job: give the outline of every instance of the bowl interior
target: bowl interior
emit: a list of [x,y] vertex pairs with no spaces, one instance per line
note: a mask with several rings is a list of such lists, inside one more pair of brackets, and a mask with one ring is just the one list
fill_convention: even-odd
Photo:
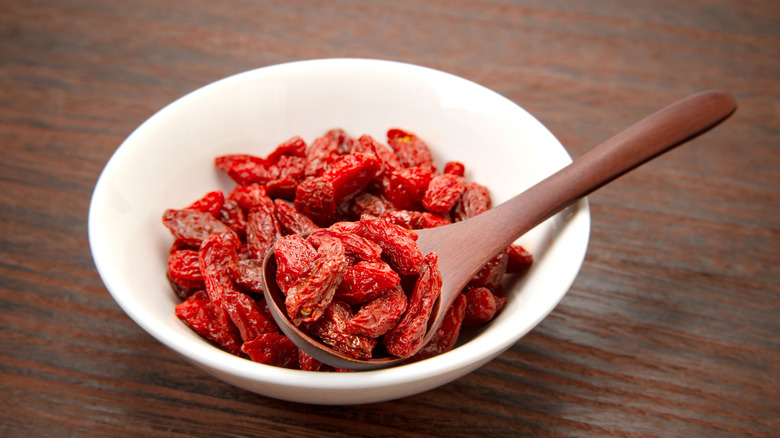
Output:
[[346,404],[379,401],[424,391],[465,374],[504,351],[543,319],[566,293],[582,264],[589,235],[588,203],[583,200],[522,237],[519,241],[535,255],[535,265],[525,277],[508,285],[509,302],[502,314],[471,341],[444,355],[400,368],[358,373],[316,373],[279,369],[237,358],[210,346],[178,321],[172,310],[179,301],[170,290],[165,276],[167,253],[173,239],[160,222],[165,208],[181,208],[215,188],[229,192],[235,184],[214,167],[214,156],[230,153],[250,153],[262,156],[295,134],[309,142],[332,128],[343,128],[353,137],[368,133],[384,143],[387,128],[398,127],[415,132],[428,143],[439,166],[452,159],[465,163],[468,179],[488,186],[497,205],[572,161],[562,146],[540,122],[509,100],[472,82],[428,68],[386,61],[351,59],[337,59],[294,62],[246,72],[220,80],[185,96],[159,111],[130,135],[107,164],[94,190],[89,219],[89,238],[96,266],[110,293],[129,316],[150,334],[200,367],[233,384],[273,397],[311,403]]

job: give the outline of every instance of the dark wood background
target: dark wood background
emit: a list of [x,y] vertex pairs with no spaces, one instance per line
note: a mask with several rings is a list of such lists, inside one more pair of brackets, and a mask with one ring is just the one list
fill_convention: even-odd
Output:
[[[0,436],[539,436],[771,436],[780,433],[780,275],[780,203],[780,3],[775,0],[576,0],[468,0],[190,1],[4,0],[0,6]],[[272,400],[229,386],[192,367],[140,329],[115,304],[95,271],[87,240],[87,215],[91,193],[103,166],[125,137],[139,124],[169,102],[216,79],[245,70],[293,60],[329,57],[372,57],[421,64],[460,75],[498,91],[538,116],[576,157],[629,124],[671,102],[703,89],[721,88],[734,94],[741,107],[724,125],[591,196],[592,237],[583,269],[567,296],[545,321],[507,352],[475,372],[441,388],[402,400],[355,407],[317,407]]]

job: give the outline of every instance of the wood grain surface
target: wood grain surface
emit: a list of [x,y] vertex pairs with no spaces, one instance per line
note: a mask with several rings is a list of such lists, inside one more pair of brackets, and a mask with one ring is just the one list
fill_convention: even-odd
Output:
[[[262,436],[277,437],[398,436],[777,436],[780,432],[780,202],[780,4],[775,0],[620,1],[616,0],[471,0],[189,1],[5,0],[0,2],[0,397],[0,436]],[[345,407],[308,406],[269,399],[232,387],[191,366],[134,324],[113,301],[96,272],[87,241],[87,214],[92,190],[102,168],[124,138],[149,116],[181,95],[229,74],[282,62],[325,57],[371,57],[421,64],[456,74],[492,88],[532,112],[577,157],[636,120],[676,100],[704,89],[719,88],[734,94],[740,109],[724,125],[590,196],[592,235],[583,269],[565,299],[537,328],[498,358],[474,372],[436,390],[388,403]]]

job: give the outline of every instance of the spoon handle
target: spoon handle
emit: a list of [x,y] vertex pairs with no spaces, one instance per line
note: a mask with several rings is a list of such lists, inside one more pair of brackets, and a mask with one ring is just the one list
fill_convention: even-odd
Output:
[[484,244],[496,248],[503,248],[545,220],[611,181],[665,152],[692,139],[714,127],[731,115],[736,109],[736,101],[727,93],[716,91],[708,91],[691,96],[660,110],[626,129],[585,154],[564,168],[519,195],[483,214],[485,222],[480,224],[490,230],[496,242]]

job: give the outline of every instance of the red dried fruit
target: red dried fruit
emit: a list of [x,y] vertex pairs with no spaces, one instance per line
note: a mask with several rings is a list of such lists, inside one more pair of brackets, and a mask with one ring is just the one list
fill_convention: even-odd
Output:
[[347,154],[352,153],[354,149],[355,143],[354,139],[348,136],[346,132],[343,129],[338,128],[332,129],[326,132],[324,136],[333,140],[338,146],[338,154]]
[[316,230],[319,228],[313,221],[306,216],[300,213],[292,206],[283,200],[279,199],[275,199],[274,202],[277,220],[282,230],[283,234],[298,234]]
[[381,164],[381,174],[383,174],[404,168],[395,153],[390,148],[380,143],[369,135],[362,135],[358,140],[355,146],[355,152],[372,155],[378,159]]
[[294,281],[287,289],[285,305],[290,320],[296,325],[300,325],[305,322],[312,322],[318,320],[332,300],[338,286],[342,279],[347,264],[343,246],[339,241],[333,240],[319,247],[317,257],[304,269],[299,278]]
[[231,264],[228,272],[236,285],[243,291],[248,292],[263,293],[263,278],[262,261],[253,259],[238,259],[235,263]]
[[409,168],[392,172],[391,174],[382,180],[382,192],[384,196],[395,208],[399,209],[418,210],[422,209],[422,201],[428,186],[433,176],[432,170],[425,168]]
[[233,154],[220,156],[215,159],[215,163],[218,168],[226,172],[231,179],[241,186],[253,184],[262,184],[268,181],[269,178],[268,171],[265,165],[265,160],[259,157],[247,154]]
[[445,164],[443,172],[445,174],[449,174],[461,177],[465,177],[465,165],[460,162],[454,161],[450,161]]
[[198,200],[192,203],[187,209],[196,210],[211,214],[213,216],[218,219],[225,199],[223,192],[219,190],[208,193]]
[[199,253],[201,270],[203,274],[207,292],[211,301],[225,311],[238,329],[244,341],[252,340],[260,334],[277,331],[274,323],[269,321],[252,298],[237,290],[228,271],[237,261],[237,248],[240,243],[233,233],[210,236],[204,240]]
[[394,206],[382,196],[377,195],[364,191],[359,194],[349,202],[344,205],[345,215],[351,220],[358,220],[362,215],[366,214],[371,216],[380,217],[393,210]]
[[266,157],[265,162],[269,164],[275,164],[283,157],[304,157],[306,153],[306,148],[307,146],[304,140],[299,136],[294,136],[280,144]]
[[336,222],[327,228],[333,231],[348,233],[352,233],[356,234],[361,235],[362,231],[362,227],[360,222]]
[[386,263],[380,261],[374,262],[362,261],[346,269],[342,281],[339,286],[335,297],[350,304],[359,304],[367,302],[376,298],[385,292],[386,289],[393,288],[399,284],[401,280],[400,276]]
[[297,186],[304,178],[305,159],[301,156],[281,156],[278,161],[269,167],[269,172],[270,176],[269,181],[264,185],[269,196],[290,200],[294,199]]
[[508,262],[508,256],[507,251],[502,251],[483,266],[469,282],[467,287],[471,288],[476,287],[485,287],[495,291],[499,288],[505,274],[506,274]]
[[279,367],[299,369],[298,352],[298,347],[288,338],[282,334],[272,333],[265,333],[258,336],[253,340],[244,342],[240,350],[248,355],[252,360],[256,362]]
[[416,134],[398,129],[390,129],[387,133],[388,142],[389,146],[393,149],[400,162],[403,166],[408,168],[415,167],[421,167],[429,169],[432,171],[436,170],[431,153],[426,143],[421,140]]
[[306,151],[306,161],[304,169],[304,177],[320,176],[331,165],[335,158],[340,155],[338,142],[332,138],[327,136],[323,136],[315,139]]
[[215,343],[227,351],[235,355],[239,355],[242,341],[238,330],[223,310],[212,303],[205,292],[201,291],[196,293],[175,307],[175,315],[200,336]]
[[423,207],[429,211],[443,215],[448,214],[457,203],[465,189],[463,182],[463,178],[448,174],[442,174],[434,177],[430,182],[423,197],[422,203]]
[[382,216],[382,219],[403,227],[414,230],[419,229],[432,228],[449,224],[450,220],[444,216],[429,212],[424,212],[409,210],[393,210]]
[[223,204],[222,208],[219,213],[218,219],[230,228],[242,239],[244,239],[246,234],[246,218],[245,214],[236,201],[227,198]]
[[323,343],[330,346],[334,349],[343,353],[359,359],[367,359],[372,356],[372,352],[377,343],[377,340],[369,337],[351,334],[346,331],[346,326],[348,322],[353,316],[351,310],[347,304],[337,300],[333,300],[325,310],[322,317],[315,323],[306,324],[306,331],[321,339]]
[[465,296],[467,304],[463,322],[464,325],[471,326],[482,324],[492,320],[505,303],[507,298],[496,297],[489,289],[483,287],[477,287],[464,292],[461,296]]
[[507,250],[508,256],[507,273],[517,274],[526,272],[533,264],[533,255],[522,246],[518,244],[511,244]]
[[359,234],[377,243],[382,248],[382,258],[401,275],[417,275],[423,263],[423,256],[416,242],[417,235],[412,231],[391,223],[382,219],[363,216],[360,220],[361,227]]
[[276,211],[274,203],[269,197],[262,197],[257,200],[257,204],[250,210],[247,216],[247,224],[246,233],[247,243],[252,257],[259,260],[263,260],[268,251],[270,251],[277,239],[281,237],[281,230],[276,219]]
[[328,365],[324,364],[318,360],[304,352],[303,350],[299,350],[298,355],[298,360],[300,369],[306,371],[334,371],[334,368]]
[[453,221],[461,221],[477,215],[491,208],[492,204],[489,191],[485,186],[472,182],[466,184],[459,201],[452,212]]
[[200,269],[198,251],[186,249],[176,251],[171,253],[168,259],[168,275],[169,279],[184,288],[197,290],[201,290],[205,288],[204,279]]
[[303,237],[296,235],[289,235],[281,238],[277,241],[274,247],[274,255],[277,265],[277,274],[276,281],[282,293],[286,295],[289,287],[293,282],[302,275],[304,270],[317,257],[317,252]]
[[352,198],[365,188],[378,174],[381,169],[379,160],[369,155],[357,154],[349,154],[340,157],[323,173],[321,177],[330,183],[333,188],[334,203],[339,204]]
[[163,215],[163,224],[166,226],[176,239],[191,247],[198,248],[203,240],[212,235],[224,233],[232,233],[232,231],[228,226],[216,219],[213,215],[196,210],[186,209],[177,210],[173,209],[167,209]]
[[407,305],[407,298],[401,286],[397,285],[387,290],[377,298],[362,305],[358,312],[348,321],[345,331],[348,333],[375,338],[383,335],[396,325],[406,309]]
[[319,226],[328,226],[335,220],[335,216],[337,205],[333,185],[328,181],[319,177],[309,177],[302,182],[296,189],[296,194],[294,202],[295,209],[310,218]]
[[235,187],[228,196],[226,200],[235,202],[243,211],[247,212],[257,205],[263,204],[268,197],[267,193],[264,187],[260,185],[254,184],[253,185],[241,186]]
[[442,278],[438,268],[438,256],[434,253],[430,253],[425,256],[419,276],[409,299],[407,309],[399,323],[384,336],[383,341],[386,350],[391,355],[404,358],[410,357],[417,353],[422,347],[422,342],[425,335],[432,308],[441,292]]
[[412,362],[422,360],[438,355],[451,350],[455,345],[459,336],[461,328],[464,324],[464,318],[466,313],[467,303],[467,299],[463,295],[459,295],[448,310],[444,317],[440,326],[432,336],[428,343],[416,354],[408,361]]
[[320,229],[311,233],[308,239],[313,246],[317,248],[329,241],[334,239],[339,241],[343,244],[345,253],[360,260],[369,261],[378,261],[382,252],[382,248],[377,244],[372,241],[354,233],[338,231],[330,229]]

